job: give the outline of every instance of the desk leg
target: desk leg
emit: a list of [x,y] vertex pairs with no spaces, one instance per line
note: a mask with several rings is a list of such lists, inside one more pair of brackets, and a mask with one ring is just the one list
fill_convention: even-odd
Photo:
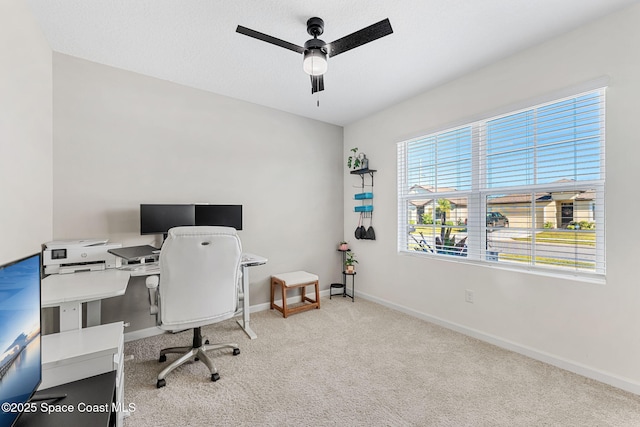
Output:
[[78,302],[66,302],[60,304],[60,332],[78,329],[82,328],[82,303]]
[[86,302],[87,306],[87,327],[96,326],[101,325],[101,300],[94,301]]
[[249,289],[249,277],[247,265],[240,268],[242,269],[243,293],[244,294],[243,301],[243,309],[242,320],[238,320],[237,322],[251,339],[255,339],[258,337],[255,333],[251,328],[249,324],[250,320],[250,312]]

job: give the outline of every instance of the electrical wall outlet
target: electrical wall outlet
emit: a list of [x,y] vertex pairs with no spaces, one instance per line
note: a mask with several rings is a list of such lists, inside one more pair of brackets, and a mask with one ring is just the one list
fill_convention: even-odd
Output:
[[468,289],[466,289],[465,292],[465,301],[468,303],[474,303],[474,293],[472,290]]

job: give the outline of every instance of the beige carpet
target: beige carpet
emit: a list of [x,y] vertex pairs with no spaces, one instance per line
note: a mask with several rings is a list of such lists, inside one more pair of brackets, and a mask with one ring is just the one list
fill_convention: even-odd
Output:
[[211,341],[235,341],[240,345],[241,354],[233,357],[228,349],[214,353],[221,379],[214,384],[202,362],[193,362],[168,375],[166,388],[156,389],[156,375],[164,364],[158,364],[157,356],[161,347],[190,344],[190,332],[147,338],[126,344],[125,354],[136,356],[125,364],[125,403],[135,403],[136,411],[126,421],[126,427],[161,426],[635,426],[640,426],[640,397],[479,341],[362,299],[355,301],[336,297],[322,299],[322,308],[282,318],[275,310],[252,314],[251,321],[259,339],[249,340],[232,319],[204,329]]

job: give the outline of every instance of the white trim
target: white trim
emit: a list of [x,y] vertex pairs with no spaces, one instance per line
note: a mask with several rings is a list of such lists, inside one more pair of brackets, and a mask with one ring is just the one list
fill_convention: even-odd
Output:
[[[544,352],[471,328],[420,312],[362,292],[358,290],[357,297],[377,303],[389,308],[460,333],[540,361],[557,367],[635,394],[640,396],[640,383],[575,362]],[[125,334],[125,342],[128,342],[165,333],[166,332],[157,327],[144,329],[130,332]],[[271,307],[269,302],[251,306],[251,312],[265,311]],[[329,288],[320,292],[322,297],[329,296]]]
[[523,355],[574,373],[612,386],[640,396],[640,383],[600,370],[526,346],[471,328],[436,317],[425,314],[414,310],[373,296],[359,291],[357,297],[374,302],[395,310],[480,340]]
[[579,282],[587,284],[607,285],[607,277],[605,274],[590,273],[581,274],[571,271],[553,270],[539,267],[531,268],[533,266],[521,266],[513,263],[499,262],[488,262],[480,260],[470,260],[464,257],[450,256],[445,256],[417,251],[405,250],[397,253],[400,256],[406,256],[418,258],[427,258],[433,260],[466,264],[482,267],[536,275]]
[[135,341],[140,339],[163,334],[167,331],[165,331],[156,326],[148,328],[129,332],[124,334],[124,341],[127,342]]
[[[130,342],[149,337],[163,334],[168,332],[156,326],[152,327],[128,332],[124,334],[124,342]],[[250,313],[265,311],[270,309],[270,302],[250,306]],[[300,303],[300,294],[287,298],[287,304]],[[330,289],[320,290],[320,298],[329,296]],[[273,301],[281,305],[282,303],[282,299]]]

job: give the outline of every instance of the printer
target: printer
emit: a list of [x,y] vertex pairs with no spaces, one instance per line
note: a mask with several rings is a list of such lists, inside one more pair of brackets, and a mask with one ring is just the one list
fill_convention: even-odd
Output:
[[102,270],[110,268],[117,268],[121,266],[121,259],[108,252],[111,249],[121,248],[123,246],[118,243],[108,243],[108,239],[84,239],[80,240],[62,240],[48,242],[43,245],[43,265],[45,274],[59,274],[72,273],[82,271],[93,271]]

